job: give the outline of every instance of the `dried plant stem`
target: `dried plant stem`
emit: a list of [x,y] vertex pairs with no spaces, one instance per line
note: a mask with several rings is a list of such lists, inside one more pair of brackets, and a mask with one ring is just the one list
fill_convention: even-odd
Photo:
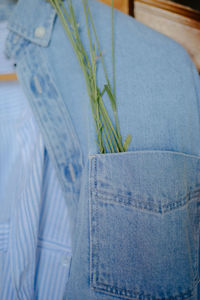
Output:
[[[115,62],[114,39],[114,24],[113,1],[112,2],[112,54],[113,76],[113,82],[114,94],[112,91],[110,82],[107,74],[103,57],[90,10],[87,0],[82,0],[87,30],[90,53],[90,59],[88,56],[80,38],[79,29],[76,19],[73,7],[72,0],[67,0],[67,10],[61,0],[48,0],[55,9],[72,46],[78,60],[85,79],[87,90],[89,96],[92,113],[94,120],[97,136],[97,143],[99,147],[100,153],[112,152],[122,152],[127,150],[130,139],[130,135],[126,139],[126,148],[122,144],[122,140],[119,128],[119,124],[117,116],[116,94],[115,71]],[[97,70],[97,55],[95,47],[95,44],[92,44],[89,22],[90,22],[95,38],[96,43],[99,53],[104,72],[106,83],[103,88],[102,93],[97,85],[97,80],[96,76]],[[109,117],[102,98],[105,92],[107,92],[114,115],[116,130],[114,127]]]

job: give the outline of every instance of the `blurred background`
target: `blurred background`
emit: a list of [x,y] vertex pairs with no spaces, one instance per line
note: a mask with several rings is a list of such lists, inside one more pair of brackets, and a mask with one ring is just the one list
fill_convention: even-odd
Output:
[[[180,43],[188,52],[196,65],[199,72],[200,72],[200,0],[131,0],[114,0],[115,9],[116,8],[120,10],[124,13],[128,14],[135,18],[141,22],[166,35],[170,37]],[[111,6],[112,0],[98,0]]]

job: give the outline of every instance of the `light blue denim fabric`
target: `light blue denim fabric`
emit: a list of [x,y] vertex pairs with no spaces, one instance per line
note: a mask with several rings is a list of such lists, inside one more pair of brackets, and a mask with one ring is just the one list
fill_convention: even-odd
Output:
[[16,5],[17,1],[15,0],[1,0],[0,5],[0,20],[1,22],[7,20],[10,16],[11,15],[15,5]]
[[[62,27],[49,3],[42,0],[20,0],[10,19],[9,26],[11,31],[7,41],[7,54],[17,60],[17,73],[36,118],[63,189],[71,220],[72,246],[72,260],[69,279],[64,298],[68,300],[103,300],[120,299],[167,300],[200,299],[198,291],[199,276],[200,176],[200,83],[198,73],[186,51],[176,42],[115,10],[116,79],[118,112],[122,137],[132,134],[133,139],[128,152],[100,155],[95,141],[96,135],[86,88],[82,74],[74,53]],[[111,40],[111,8],[94,0],[89,1],[109,77],[112,77]],[[89,52],[87,33],[81,0],[73,0],[83,42]],[[101,65],[99,63],[97,74],[99,86],[102,88],[105,82]],[[109,100],[105,98],[107,110],[111,112]],[[43,35],[38,37],[38,27],[42,28]]]

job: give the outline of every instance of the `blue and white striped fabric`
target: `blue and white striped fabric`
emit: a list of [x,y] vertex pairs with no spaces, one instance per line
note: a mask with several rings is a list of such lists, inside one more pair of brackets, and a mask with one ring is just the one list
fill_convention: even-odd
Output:
[[[22,90],[18,82],[5,83],[1,82],[0,87],[0,300],[23,300],[40,299],[57,300],[62,299],[67,281],[71,258],[71,243],[69,229],[69,222],[66,204],[58,181],[41,136]],[[6,31],[5,26],[0,24],[0,52],[2,52],[3,26]]]

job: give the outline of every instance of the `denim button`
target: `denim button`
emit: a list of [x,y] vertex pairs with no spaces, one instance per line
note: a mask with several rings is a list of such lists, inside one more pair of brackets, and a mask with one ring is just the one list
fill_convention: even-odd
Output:
[[35,34],[34,32],[35,36],[35,37],[40,38],[42,38],[45,34],[46,31],[44,27],[42,26],[37,27],[35,30]]

